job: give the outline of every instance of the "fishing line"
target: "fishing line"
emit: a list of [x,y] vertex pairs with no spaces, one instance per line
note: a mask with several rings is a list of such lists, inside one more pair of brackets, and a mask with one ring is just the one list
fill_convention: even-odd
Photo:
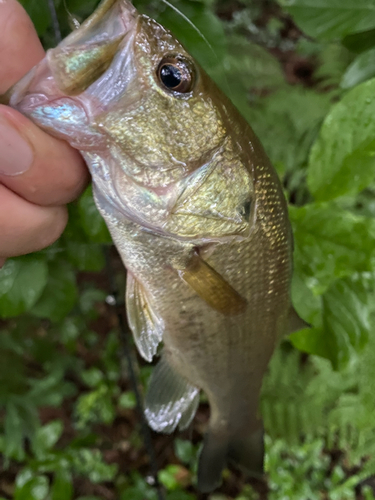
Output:
[[207,39],[195,24],[181,11],[167,0],[161,0],[162,2],[173,10],[185,20],[198,34],[203,40],[209,48],[214,55],[218,62],[220,62],[220,61],[215,51],[212,46]]
[[59,43],[62,41],[62,37],[58,18],[55,3],[54,5],[54,0],[47,0],[52,22],[53,29],[54,31],[54,35],[57,43]]
[[[194,30],[201,38],[208,47],[214,56],[218,64],[221,65],[222,63],[217,55],[217,54],[213,47],[202,32],[200,30],[182,11],[172,4],[167,0],[161,0],[162,4],[163,3],[173,10],[185,20]],[[225,73],[224,74],[225,85],[227,88],[229,94],[231,95],[231,89]]]
[[[103,246],[103,250],[105,255],[107,272],[109,280],[110,294],[105,301],[110,305],[115,307],[117,315],[120,334],[120,339],[124,356],[127,361],[129,376],[132,388],[135,395],[137,408],[141,423],[141,429],[146,450],[150,460],[150,467],[151,475],[145,480],[156,489],[158,500],[166,500],[164,493],[158,479],[158,468],[153,445],[151,437],[151,433],[144,415],[143,402],[141,393],[138,382],[129,341],[129,330],[124,319],[124,304],[119,304],[119,295],[114,276],[114,272],[111,260],[110,253],[112,246]],[[50,9],[56,42],[60,43],[62,39],[57,13],[53,0],[48,0],[49,9]],[[66,0],[64,0],[64,5],[69,15],[74,19],[74,16],[67,10]],[[57,253],[60,249],[55,249]]]
[[69,23],[70,27],[74,30],[79,29],[80,25],[80,23],[78,19],[70,12],[67,6],[66,0],[63,0],[63,4],[66,11],[68,15]]
[[146,450],[150,459],[150,466],[151,476],[145,480],[151,485],[155,487],[158,496],[158,500],[165,500],[165,496],[161,486],[158,481],[158,467],[152,442],[150,429],[147,422],[144,414],[143,401],[142,395],[140,390],[129,340],[130,331],[124,318],[124,304],[119,301],[119,294],[114,275],[110,252],[112,247],[105,247],[104,249],[108,279],[110,288],[110,294],[106,299],[107,303],[115,308],[118,320],[118,326],[120,334],[120,339],[122,346],[123,354],[127,362],[131,385],[136,399],[137,411],[139,415],[141,423],[141,429]]

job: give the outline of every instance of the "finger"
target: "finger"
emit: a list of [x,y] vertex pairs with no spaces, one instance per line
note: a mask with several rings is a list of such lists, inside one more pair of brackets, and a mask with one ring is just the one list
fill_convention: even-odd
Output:
[[42,207],[32,204],[21,198],[4,186],[0,186],[0,198],[1,202],[0,221],[0,252],[1,258],[22,255],[42,249],[56,241],[63,231],[67,222],[67,211],[65,207]]
[[83,190],[89,180],[89,175],[83,159],[79,153],[73,149],[64,141],[54,138],[43,131],[17,111],[5,106],[0,106],[0,183],[32,203],[45,206],[66,204],[76,198]]
[[15,83],[38,62],[44,57],[44,51],[33,25],[30,19],[21,5],[15,0],[0,0],[0,53],[1,57],[0,74],[0,93],[4,93],[9,87]]
[[[66,203],[77,197],[88,181],[88,174],[81,156],[64,142],[49,136],[19,114],[1,105],[0,114],[0,172],[6,172],[13,177],[5,176],[0,174],[0,182],[30,202],[41,205],[58,205]],[[0,72],[0,93],[6,90],[44,57],[44,52],[34,28],[29,18],[24,10],[16,0],[0,0],[0,53],[1,57]],[[24,137],[23,147],[16,139],[16,134],[12,134],[12,127]],[[16,177],[14,175],[24,171],[25,173]],[[14,144],[10,139],[15,140]]]

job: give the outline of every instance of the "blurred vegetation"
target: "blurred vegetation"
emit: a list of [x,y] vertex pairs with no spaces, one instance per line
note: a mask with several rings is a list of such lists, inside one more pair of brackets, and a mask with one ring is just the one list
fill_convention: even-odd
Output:
[[[373,0],[278,0],[170,0],[197,28],[160,0],[136,0],[136,6],[172,30],[236,104],[258,134],[283,181],[295,237],[295,266],[292,294],[296,309],[313,328],[296,332],[282,343],[273,359],[263,387],[262,409],[267,435],[266,480],[246,482],[236,471],[225,471],[223,488],[209,496],[209,500],[316,500],[375,500],[375,334],[374,330],[375,286],[375,81],[375,15]],[[70,208],[70,221],[62,238],[49,249],[32,255],[9,260],[0,272],[0,494],[0,499],[31,500],[156,500],[133,392],[121,352],[116,311],[104,301],[111,291],[103,248],[115,264],[117,285],[123,288],[124,274],[111,246],[110,236],[98,214],[89,189]],[[158,478],[168,500],[191,500],[204,497],[195,491],[196,460],[209,409],[203,398],[192,430],[170,437],[152,435],[159,468]],[[63,37],[70,31],[73,20],[83,20],[96,7],[97,0],[55,0]],[[47,0],[22,0],[46,48],[56,43]],[[141,363],[137,374],[145,385],[151,368]]]

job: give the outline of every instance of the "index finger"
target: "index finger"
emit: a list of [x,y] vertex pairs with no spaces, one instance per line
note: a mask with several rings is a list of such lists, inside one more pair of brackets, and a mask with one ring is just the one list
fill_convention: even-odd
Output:
[[9,87],[15,83],[28,71],[44,57],[45,53],[34,27],[30,19],[20,4],[15,0],[2,0],[0,3],[0,56],[1,60],[0,69],[0,93],[4,93]]
[[[39,205],[63,205],[76,198],[88,182],[88,173],[81,156],[64,142],[54,138],[44,132],[14,110],[0,106],[0,170],[0,182],[21,197],[32,203]],[[21,5],[15,0],[0,0],[0,93],[5,91],[44,57],[45,53],[30,19]],[[24,143],[28,144],[27,167],[17,171],[25,157],[23,153],[27,145],[23,148],[17,147],[18,141],[14,141],[17,133]],[[9,131],[8,138],[5,134]]]

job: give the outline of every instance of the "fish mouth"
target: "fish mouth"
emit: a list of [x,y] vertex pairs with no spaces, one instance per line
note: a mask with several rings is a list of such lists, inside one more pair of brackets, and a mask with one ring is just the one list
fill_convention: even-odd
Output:
[[104,74],[110,66],[115,56],[128,37],[134,30],[139,14],[131,3],[127,0],[103,0],[96,10],[76,31],[72,33],[55,48],[48,51],[47,56],[48,64],[58,89],[66,95],[72,96],[81,94]]
[[67,36],[56,48],[48,50],[45,58],[2,96],[0,96],[0,102],[15,107],[25,107],[21,103],[26,96],[33,95],[33,107],[39,102],[52,101],[62,96],[75,96],[82,93],[95,82],[107,71],[116,55],[124,46],[138,24],[139,14],[129,0],[103,0],[91,16],[82,23],[80,27]]

